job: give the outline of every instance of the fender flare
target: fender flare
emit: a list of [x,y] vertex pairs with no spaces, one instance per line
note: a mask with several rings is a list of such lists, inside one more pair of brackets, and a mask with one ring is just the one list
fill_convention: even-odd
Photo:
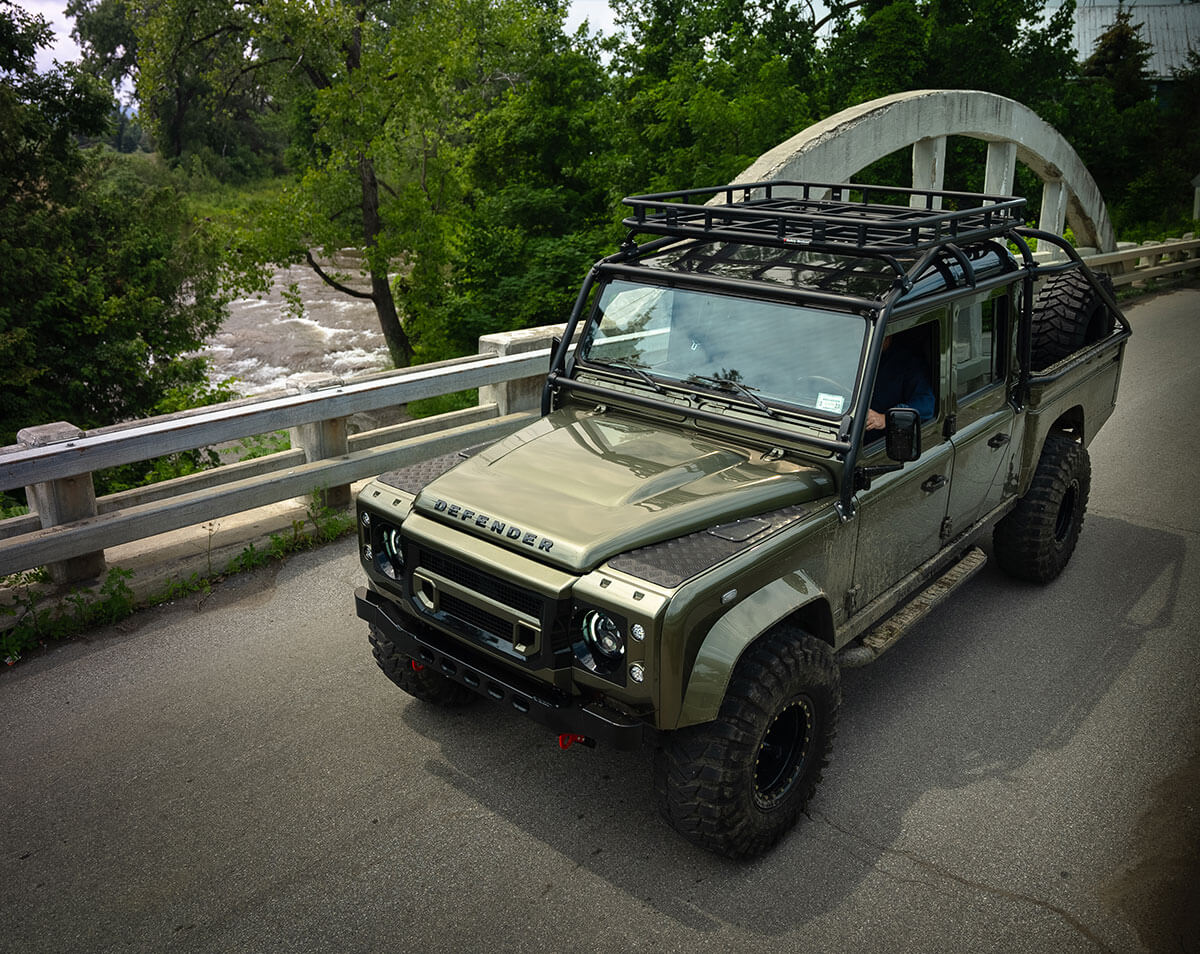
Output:
[[734,668],[745,650],[761,636],[780,622],[803,608],[825,597],[824,591],[804,572],[797,571],[775,580],[745,598],[721,617],[704,638],[689,677],[676,728],[710,721],[716,718]]

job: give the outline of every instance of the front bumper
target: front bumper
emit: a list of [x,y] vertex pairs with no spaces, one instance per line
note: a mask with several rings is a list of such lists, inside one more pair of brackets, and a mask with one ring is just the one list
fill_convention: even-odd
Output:
[[638,748],[649,730],[642,721],[593,702],[580,705],[578,700],[558,693],[550,687],[541,687],[533,680],[514,673],[488,657],[456,642],[421,622],[407,617],[386,597],[362,586],[354,590],[357,616],[378,628],[402,653],[486,698],[508,704],[521,713],[561,734],[568,733],[584,736],[618,749],[629,750]]

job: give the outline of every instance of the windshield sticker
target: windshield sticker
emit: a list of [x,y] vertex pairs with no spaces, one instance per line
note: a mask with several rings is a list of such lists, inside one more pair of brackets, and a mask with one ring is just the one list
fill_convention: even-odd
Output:
[[843,395],[819,392],[816,403],[816,409],[836,413],[840,413],[843,411],[845,399]]

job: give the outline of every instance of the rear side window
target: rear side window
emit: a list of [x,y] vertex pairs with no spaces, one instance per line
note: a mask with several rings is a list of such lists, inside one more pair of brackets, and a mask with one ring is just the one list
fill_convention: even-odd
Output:
[[1007,292],[982,296],[955,305],[952,358],[954,373],[954,393],[959,400],[983,389],[1004,378],[1004,330],[1007,325],[1010,298]]

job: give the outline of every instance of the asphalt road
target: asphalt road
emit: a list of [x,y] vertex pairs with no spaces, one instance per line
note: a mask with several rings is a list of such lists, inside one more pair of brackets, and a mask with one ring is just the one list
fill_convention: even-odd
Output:
[[549,734],[513,713],[485,707],[449,714],[424,708],[396,690],[375,668],[350,597],[360,578],[352,543],[343,543],[128,621],[0,673],[0,951],[63,952],[862,951],[1065,952],[1200,951],[1200,505],[1200,288],[1191,288],[1136,303],[1119,408],[1091,448],[1095,483],[1081,543],[1066,573],[1048,588],[1016,583],[990,565],[875,665],[844,674],[845,702],[834,758],[807,818],[772,854],[752,864],[725,863],[683,843],[652,812],[648,754],[556,748]]

